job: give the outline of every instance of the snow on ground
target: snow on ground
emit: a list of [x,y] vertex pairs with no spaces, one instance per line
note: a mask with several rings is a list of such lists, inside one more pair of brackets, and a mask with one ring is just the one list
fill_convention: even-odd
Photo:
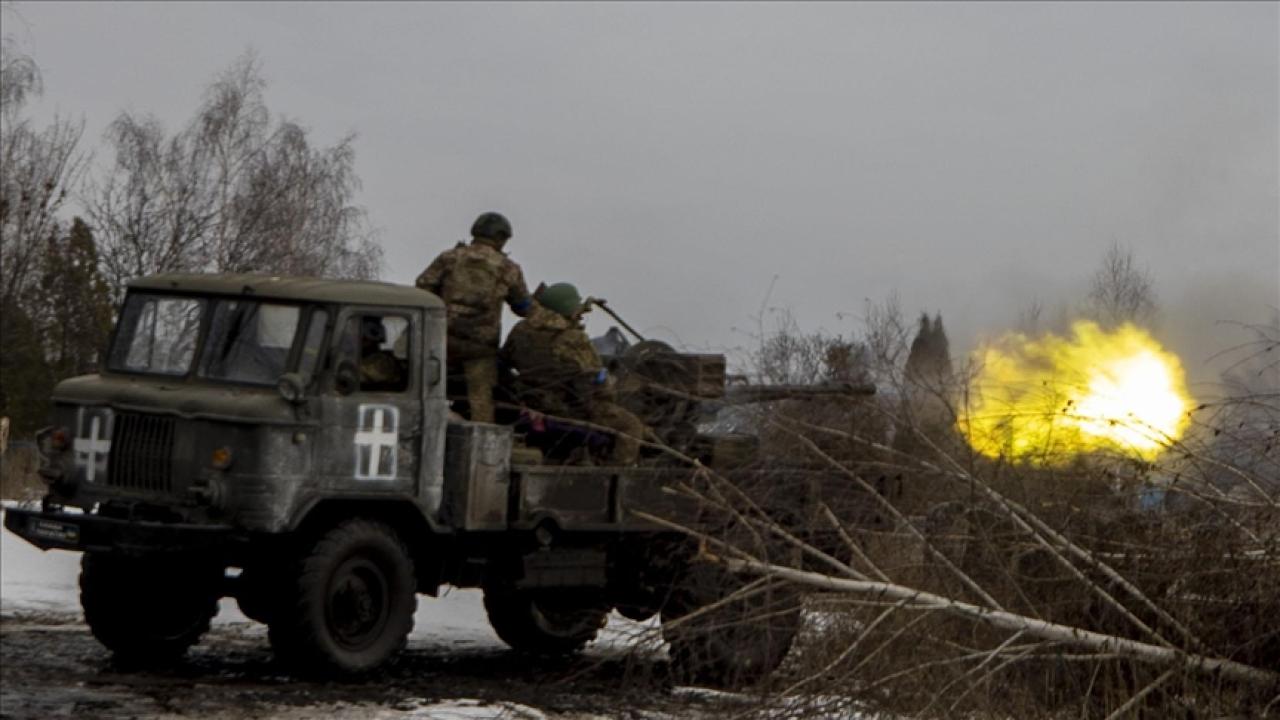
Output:
[[[536,709],[510,702],[490,703],[481,700],[465,699],[457,699],[420,705],[412,708],[397,707],[391,711],[405,713],[400,715],[386,716],[388,720],[407,720],[411,718],[415,720],[472,720],[495,717],[495,711],[498,717],[507,718],[511,720],[547,720],[547,716]],[[382,720],[383,715],[375,715],[373,720]],[[356,715],[352,719],[367,717]]]
[[[550,720],[546,714],[532,707],[511,702],[491,702],[465,698],[433,702],[409,701],[390,708],[348,703],[338,703],[326,705],[315,705],[299,708],[279,708],[272,716],[273,720],[310,720],[321,717],[331,720]],[[189,715],[172,716],[173,720],[189,720]],[[575,720],[597,720],[590,716],[579,715]],[[170,720],[169,716],[158,716],[155,720]],[[609,720],[600,715],[599,720]]]
[[[80,554],[61,550],[42,551],[6,529],[0,532],[0,613],[7,615],[79,614],[78,581]],[[491,629],[483,605],[483,594],[479,590],[444,587],[439,597],[419,596],[414,628],[409,640],[411,647],[416,639],[447,637],[451,643],[463,648],[502,648],[506,647]],[[633,645],[638,637],[656,629],[656,621],[636,623],[613,614],[592,648],[623,651]],[[215,624],[254,623],[241,613],[233,599],[223,597]]]
[[79,613],[78,592],[79,554],[64,552],[42,552],[6,529],[0,532],[0,612],[7,615],[20,611],[24,613]]

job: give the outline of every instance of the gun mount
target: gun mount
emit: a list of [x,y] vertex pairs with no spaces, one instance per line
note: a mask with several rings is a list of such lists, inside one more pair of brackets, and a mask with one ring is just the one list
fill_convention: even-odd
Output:
[[698,448],[718,445],[717,440],[698,433],[698,425],[724,407],[786,400],[853,397],[875,395],[875,386],[852,383],[829,383],[814,385],[728,384],[725,356],[720,354],[680,353],[661,341],[645,340],[622,350],[620,355],[606,358],[617,377],[617,391],[619,402],[645,422],[661,442],[683,452],[694,451]]

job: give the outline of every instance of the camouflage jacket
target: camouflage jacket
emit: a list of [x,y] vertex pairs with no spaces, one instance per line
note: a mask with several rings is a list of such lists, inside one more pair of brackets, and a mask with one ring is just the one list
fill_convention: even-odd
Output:
[[449,360],[462,360],[495,355],[498,349],[501,324],[501,306],[504,301],[519,315],[526,314],[532,302],[519,266],[495,246],[482,240],[476,240],[469,244],[462,243],[438,256],[416,280],[416,286],[436,294],[446,303],[448,319]]
[[403,373],[399,362],[390,351],[379,350],[362,358],[359,366],[360,374],[360,381],[362,389],[384,390],[397,389],[403,384]]
[[511,330],[502,348],[501,360],[518,374],[516,385],[517,395],[526,403],[540,410],[554,414],[573,414],[585,411],[592,399],[603,395],[607,375],[602,362],[583,327],[578,323],[535,304],[531,313]]

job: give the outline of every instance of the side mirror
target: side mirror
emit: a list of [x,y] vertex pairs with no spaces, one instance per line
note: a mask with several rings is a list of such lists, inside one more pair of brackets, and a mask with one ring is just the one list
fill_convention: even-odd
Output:
[[360,378],[358,369],[354,362],[347,360],[343,360],[337,367],[335,371],[334,386],[337,392],[342,395],[348,395],[358,390],[360,382]]
[[301,404],[305,399],[307,381],[305,377],[298,373],[285,373],[278,378],[276,388],[283,399],[291,404]]

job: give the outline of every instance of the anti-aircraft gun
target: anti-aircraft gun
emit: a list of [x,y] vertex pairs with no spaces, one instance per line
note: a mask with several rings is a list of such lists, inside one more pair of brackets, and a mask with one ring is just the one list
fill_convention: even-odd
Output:
[[647,424],[660,443],[712,466],[741,463],[755,453],[757,439],[750,434],[703,432],[699,429],[724,409],[736,406],[801,399],[844,398],[875,395],[875,386],[841,382],[808,385],[786,384],[751,384],[727,375],[725,355],[720,354],[680,353],[664,342],[644,338],[620,317],[603,300],[592,299],[591,303],[608,313],[640,341],[631,345],[616,331],[594,341],[617,378],[618,401]]
[[766,439],[763,450],[760,433],[770,415],[799,413],[807,417],[855,417],[864,411],[859,402],[876,394],[874,385],[851,382],[830,382],[814,384],[757,384],[727,373],[724,354],[681,353],[661,341],[644,338],[605,304],[594,302],[640,341],[631,345],[616,327],[593,341],[617,379],[618,402],[643,420],[662,445],[721,473],[758,501],[776,519],[787,519],[813,546],[838,553],[844,542],[824,520],[817,520],[820,505],[840,508],[842,515],[869,526],[878,526],[885,520],[877,514],[879,504],[852,488],[843,475],[834,474],[804,453],[790,453]]

